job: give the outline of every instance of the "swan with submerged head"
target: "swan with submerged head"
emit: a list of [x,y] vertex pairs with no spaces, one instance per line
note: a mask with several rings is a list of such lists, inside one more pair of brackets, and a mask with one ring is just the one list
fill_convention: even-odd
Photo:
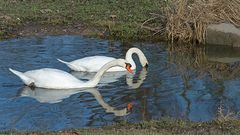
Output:
[[111,61],[106,64],[102,67],[101,68],[91,80],[85,82],[78,79],[69,73],[66,72],[61,70],[50,68],[46,68],[28,71],[23,73],[9,68],[9,70],[20,78],[27,86],[54,89],[67,89],[80,88],[95,87],[99,82],[103,74],[110,68],[116,66],[120,66],[124,68],[131,73],[133,73],[131,66],[126,60],[122,59],[118,59]]
[[[90,56],[88,57],[87,57],[79,59],[69,62],[64,61],[60,59],[56,59],[59,61],[67,65],[71,70],[75,71],[92,72],[96,72],[100,70],[103,65],[111,61],[116,59],[116,58],[104,56]],[[148,67],[148,61],[144,54],[140,49],[133,47],[128,50],[126,54],[125,59],[127,61],[132,65],[131,70],[135,70],[136,69],[136,65],[132,57],[133,54],[137,54],[138,57],[140,62],[143,67]],[[122,71],[126,70],[127,69],[117,66],[115,67],[113,67],[107,70],[107,72]]]

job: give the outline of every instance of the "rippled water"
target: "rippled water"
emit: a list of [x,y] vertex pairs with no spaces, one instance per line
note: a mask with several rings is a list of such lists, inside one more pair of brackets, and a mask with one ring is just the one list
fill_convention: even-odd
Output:
[[[138,122],[142,120],[159,119],[162,117],[169,117],[192,120],[193,121],[207,121],[215,118],[219,107],[222,106],[226,111],[233,112],[238,112],[240,109],[240,83],[239,78],[230,79],[226,79],[215,81],[209,74],[204,72],[199,75],[198,70],[191,65],[188,65],[180,61],[185,59],[190,61],[196,59],[196,57],[190,57],[180,56],[174,53],[169,52],[164,44],[153,44],[143,43],[123,44],[119,42],[81,37],[77,36],[50,36],[39,38],[28,38],[0,41],[0,130],[57,130],[86,127],[96,127],[108,125],[121,121]],[[10,67],[20,71],[24,71],[47,67],[62,69],[69,72],[79,78],[86,80],[94,76],[92,74],[77,72],[72,72],[63,64],[57,61],[56,58],[60,58],[67,61],[73,60],[87,56],[96,55],[101,55],[112,56],[118,58],[123,58],[127,50],[134,46],[140,48],[145,54],[150,64],[148,69],[146,70],[139,67],[135,75],[131,75],[124,72],[110,73],[106,74],[100,84],[95,88],[88,89],[56,90],[41,89],[37,88],[33,90],[28,87],[24,86],[20,79],[13,74],[7,69]],[[133,102],[133,110],[130,112],[126,112],[126,107],[129,102]],[[211,60],[214,60],[213,53],[206,53],[211,55]]]

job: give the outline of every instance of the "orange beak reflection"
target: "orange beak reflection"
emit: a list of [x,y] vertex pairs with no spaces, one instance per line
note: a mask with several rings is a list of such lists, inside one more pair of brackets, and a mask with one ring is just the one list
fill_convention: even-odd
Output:
[[128,64],[126,66],[127,71],[131,73],[133,73],[133,69],[132,71],[131,66],[132,65]]
[[133,107],[132,101],[131,103],[130,101],[127,105],[127,110],[130,111]]

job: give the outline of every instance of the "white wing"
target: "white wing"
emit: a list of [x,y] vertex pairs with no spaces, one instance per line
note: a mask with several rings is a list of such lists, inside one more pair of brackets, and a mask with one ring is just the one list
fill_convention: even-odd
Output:
[[48,68],[42,68],[44,69],[33,70],[25,72],[24,74],[30,78],[34,80],[34,84],[38,87],[49,88],[73,88],[77,86],[79,86],[80,83],[84,83],[83,82],[77,79],[77,78],[66,72],[61,70]]
[[[71,62],[70,63],[76,66],[80,66],[86,68],[87,70],[87,72],[95,72],[99,71],[102,66],[109,62],[113,60],[116,60],[116,58],[103,56],[89,56],[91,57],[86,57],[81,59],[75,60]],[[124,71],[125,69],[121,67],[117,66],[117,67],[110,68],[108,71],[108,72],[115,71]]]

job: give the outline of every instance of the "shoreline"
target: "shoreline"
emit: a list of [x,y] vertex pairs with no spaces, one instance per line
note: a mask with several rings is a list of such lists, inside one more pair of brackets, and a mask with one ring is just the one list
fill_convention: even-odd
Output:
[[0,132],[2,134],[10,135],[15,134],[24,135],[22,134],[35,135],[41,134],[48,135],[64,135],[99,135],[103,134],[114,135],[143,135],[147,134],[151,135],[162,134],[217,134],[239,134],[240,132],[239,128],[240,126],[240,121],[238,120],[234,120],[226,118],[227,119],[223,118],[216,120],[215,120],[208,122],[193,122],[185,120],[176,120],[168,118],[163,119],[159,120],[144,121],[140,123],[136,124],[133,124],[125,122],[120,123],[110,126],[103,127],[99,128],[87,128],[73,129],[58,131],[10,131]]

